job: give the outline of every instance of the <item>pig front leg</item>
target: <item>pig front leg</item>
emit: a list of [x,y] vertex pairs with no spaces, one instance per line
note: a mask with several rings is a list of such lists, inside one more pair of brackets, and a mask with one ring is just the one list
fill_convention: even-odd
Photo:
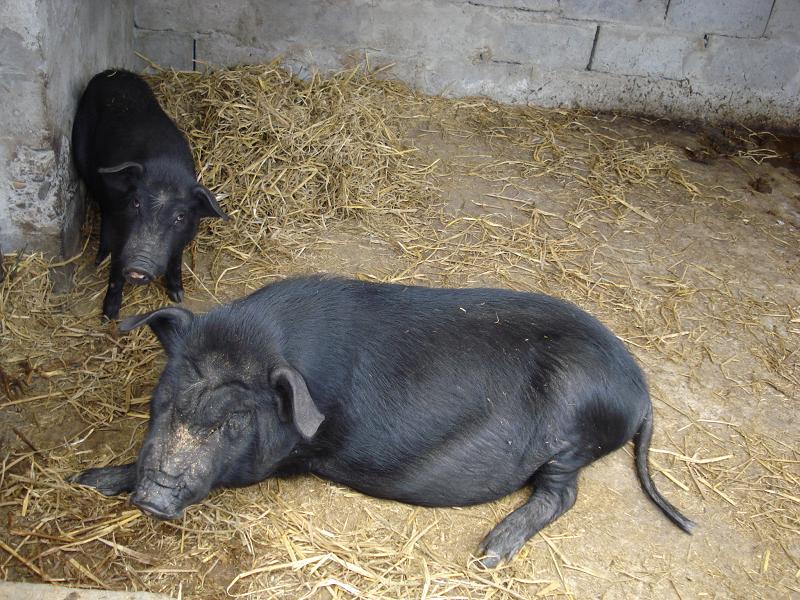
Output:
[[177,303],[182,303],[184,296],[184,292],[182,284],[182,253],[178,252],[175,256],[171,257],[168,263],[165,275],[165,284],[168,295],[171,300]]
[[112,232],[107,220],[101,216],[100,237],[98,251],[95,261],[95,265],[99,265],[107,257],[111,250],[111,246]]
[[109,281],[106,295],[103,304],[103,316],[109,320],[115,320],[118,316],[122,301],[123,293],[124,278],[121,266],[117,261],[112,258],[109,276]]
[[69,479],[70,482],[94,488],[99,492],[107,496],[112,496],[127,492],[132,492],[135,488],[137,480],[137,463],[130,463],[123,465],[89,469],[75,475]]

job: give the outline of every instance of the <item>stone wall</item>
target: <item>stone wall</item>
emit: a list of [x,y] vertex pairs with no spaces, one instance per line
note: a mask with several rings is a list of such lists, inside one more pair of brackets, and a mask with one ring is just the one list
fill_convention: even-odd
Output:
[[86,212],[83,195],[79,194],[70,155],[70,136],[73,117],[80,94],[93,74],[105,68],[133,66],[133,0],[14,0],[0,3],[0,92],[3,100],[0,104],[0,247],[4,252],[44,250],[49,254],[71,256],[80,246],[80,229]]
[[502,101],[552,106],[580,106],[600,110],[621,110],[639,113],[789,127],[797,126],[800,92],[800,0],[340,0],[260,1],[135,0],[136,48],[157,63],[179,69],[269,61],[281,54],[302,76],[310,70],[336,70],[367,58],[372,66],[394,63],[393,74],[426,92],[457,96],[486,95]]

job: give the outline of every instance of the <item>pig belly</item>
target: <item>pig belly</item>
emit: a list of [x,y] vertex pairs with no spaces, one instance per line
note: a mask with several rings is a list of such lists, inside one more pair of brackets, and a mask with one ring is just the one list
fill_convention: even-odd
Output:
[[388,453],[385,447],[371,455],[364,453],[355,460],[345,460],[321,469],[314,469],[322,476],[372,496],[386,498],[424,506],[455,506],[488,502],[510,494],[525,485],[537,469],[556,453],[547,447],[537,449],[531,439],[526,440],[496,433],[471,431],[448,439],[434,446],[427,446],[419,441],[419,452],[403,452],[401,448],[392,448],[398,452]]

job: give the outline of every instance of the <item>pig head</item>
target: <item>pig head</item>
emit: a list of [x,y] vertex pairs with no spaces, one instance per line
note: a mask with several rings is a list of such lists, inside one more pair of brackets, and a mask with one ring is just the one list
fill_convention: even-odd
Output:
[[260,349],[255,353],[247,344],[248,332],[243,328],[215,327],[213,322],[200,326],[195,321],[208,320],[208,315],[196,316],[182,308],[170,307],[124,320],[120,327],[124,332],[148,323],[167,352],[168,361],[151,399],[149,427],[136,463],[124,466],[87,470],[76,477],[75,482],[94,487],[108,495],[131,491],[131,503],[158,519],[178,518],[186,507],[205,498],[212,488],[220,486],[243,486],[258,482],[274,474],[291,471],[292,451],[300,444],[313,438],[324,418],[315,404],[301,375],[278,356]]
[[200,219],[204,217],[226,218],[210,191],[196,181],[192,172],[175,165],[164,164],[164,159],[152,159],[144,162],[127,162],[98,169],[103,196],[114,200],[106,203],[102,218],[101,245],[102,252],[111,254],[111,279],[104,306],[104,314],[110,318],[117,316],[122,297],[122,280],[134,285],[146,284],[165,274],[165,287],[171,300],[182,302],[181,264],[183,248],[195,237]]

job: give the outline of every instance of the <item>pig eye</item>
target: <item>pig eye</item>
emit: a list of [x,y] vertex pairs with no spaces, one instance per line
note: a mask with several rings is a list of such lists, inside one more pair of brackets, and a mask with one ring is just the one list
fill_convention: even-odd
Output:
[[136,208],[139,208],[140,206],[140,201],[137,199],[139,198],[134,198],[133,202],[133,206]]
[[184,213],[178,213],[175,218],[175,223],[179,223],[179,222],[183,221],[185,216]]
[[234,412],[228,416],[225,422],[226,429],[232,434],[237,433],[243,429],[247,423],[249,414],[246,412]]

